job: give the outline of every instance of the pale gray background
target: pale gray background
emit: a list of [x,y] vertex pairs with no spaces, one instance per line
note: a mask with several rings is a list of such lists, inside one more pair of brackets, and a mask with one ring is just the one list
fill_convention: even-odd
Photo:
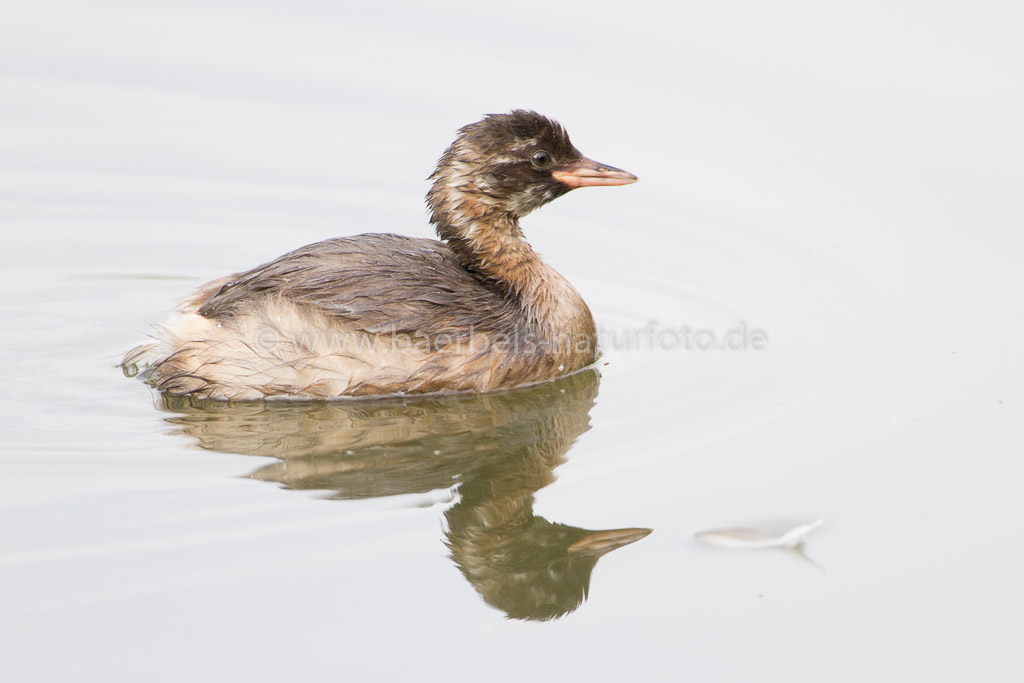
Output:
[[[194,2],[44,1],[0,4],[0,675],[5,680],[294,680],[298,678],[453,680],[928,681],[1021,681],[1024,539],[1021,361],[1022,18],[1019,3],[853,2],[492,3]],[[461,124],[514,107],[533,108],[562,120],[584,153],[639,174],[637,186],[575,192],[523,222],[532,242],[579,287],[605,329],[685,324],[721,331],[743,321],[767,331],[770,346],[762,353],[631,352],[610,348],[592,425],[537,502],[538,515],[591,528],[651,526],[654,535],[603,560],[594,573],[590,601],[562,621],[518,623],[485,606],[444,555],[439,508],[414,500],[332,502],[244,478],[261,460],[199,451],[169,431],[147,388],[112,367],[192,287],[318,239],[370,230],[429,235],[421,200],[433,163]],[[808,550],[824,573],[783,553],[718,552],[693,543],[696,530],[738,524],[782,528],[825,517]]]

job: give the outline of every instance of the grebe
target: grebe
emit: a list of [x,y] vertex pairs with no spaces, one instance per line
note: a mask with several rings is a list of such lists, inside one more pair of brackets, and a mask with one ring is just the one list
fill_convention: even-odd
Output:
[[562,125],[533,111],[493,114],[460,129],[456,138],[439,159],[426,200],[439,241],[388,234],[367,234],[332,239],[305,246],[249,271],[209,282],[180,304],[172,321],[158,329],[157,341],[130,350],[122,364],[129,375],[146,366],[141,376],[162,392],[201,398],[236,400],[288,397],[311,399],[450,391],[487,391],[540,382],[580,370],[597,360],[596,331],[591,312],[577,291],[530,247],[519,226],[519,218],[573,189],[586,186],[623,185],[637,181],[631,173],[586,159],[572,144]]

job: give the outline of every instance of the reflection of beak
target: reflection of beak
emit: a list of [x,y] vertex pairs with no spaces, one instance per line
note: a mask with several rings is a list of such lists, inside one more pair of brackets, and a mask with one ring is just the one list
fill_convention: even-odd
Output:
[[630,173],[589,159],[584,158],[551,172],[556,179],[572,188],[591,186],[609,186],[630,184],[638,180],[637,176]]
[[569,552],[575,552],[602,555],[621,547],[643,539],[651,533],[653,529],[635,528],[600,531],[588,531],[581,539],[569,546]]

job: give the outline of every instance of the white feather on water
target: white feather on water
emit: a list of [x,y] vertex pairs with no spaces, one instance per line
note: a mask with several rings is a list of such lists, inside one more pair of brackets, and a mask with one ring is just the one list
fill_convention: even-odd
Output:
[[731,528],[715,529],[699,532],[695,536],[696,540],[707,545],[724,548],[749,550],[775,548],[793,549],[801,547],[804,543],[808,534],[819,527],[825,522],[822,518],[811,523],[798,526],[780,534],[775,534],[757,529],[749,528]]

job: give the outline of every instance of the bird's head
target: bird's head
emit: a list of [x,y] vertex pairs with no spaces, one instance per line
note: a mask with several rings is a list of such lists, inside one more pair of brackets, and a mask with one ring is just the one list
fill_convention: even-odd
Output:
[[456,139],[443,154],[431,178],[434,182],[427,199],[432,212],[432,222],[439,225],[461,216],[472,220],[493,211],[519,218],[573,189],[580,187],[630,184],[638,179],[633,174],[587,158],[572,144],[566,131],[559,123],[532,111],[515,110],[506,114],[493,114],[460,129]]

